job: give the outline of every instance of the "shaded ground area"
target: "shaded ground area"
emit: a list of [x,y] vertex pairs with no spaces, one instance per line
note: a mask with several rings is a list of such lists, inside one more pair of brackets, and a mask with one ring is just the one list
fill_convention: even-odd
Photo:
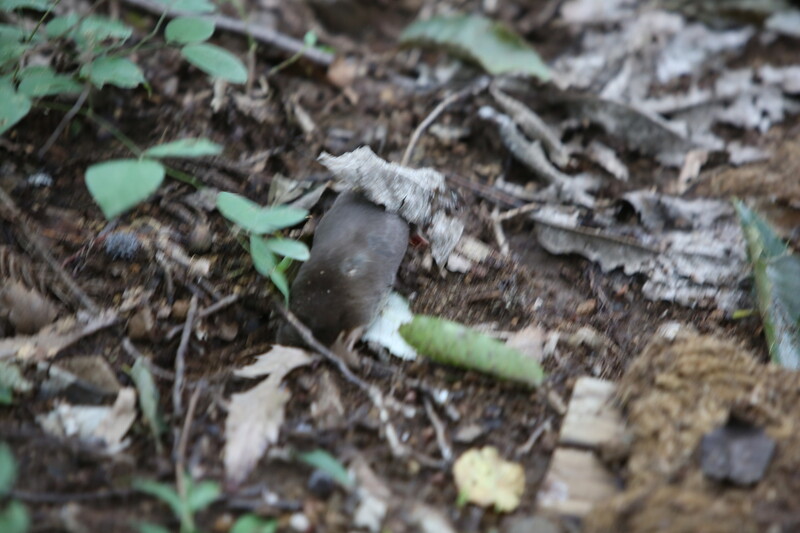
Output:
[[[38,109],[1,141],[0,184],[55,258],[100,307],[119,310],[121,320],[25,371],[37,387],[0,412],[0,436],[12,446],[20,470],[14,494],[30,507],[35,531],[129,531],[135,521],[147,520],[178,528],[165,505],[129,488],[134,477],[173,481],[180,428],[188,428],[184,464],[193,477],[222,481],[225,416],[230,395],[252,386],[231,373],[270,349],[279,322],[273,313],[269,283],[254,272],[249,256],[222,216],[199,205],[195,187],[169,179],[153,197],[109,226],[86,189],[83,171],[93,162],[130,155],[110,130],[80,114],[41,161],[34,155],[63,117],[61,109]],[[440,126],[464,131],[451,140],[444,135],[423,134],[409,165],[439,169],[462,200],[466,234],[492,246],[491,256],[466,273],[441,272],[430,265],[428,249],[409,247],[396,286],[414,310],[505,333],[533,325],[559,337],[542,363],[549,374],[549,394],[421,360],[408,363],[360,345],[356,374],[403,406],[391,412],[400,437],[419,457],[393,458],[372,403],[327,363],[297,369],[284,381],[290,396],[279,440],[243,485],[197,515],[204,531],[227,531],[236,516],[249,511],[279,519],[279,530],[289,530],[291,517],[304,516],[310,531],[351,531],[358,498],[339,489],[320,488],[309,467],[294,460],[289,450],[325,449],[345,464],[365,463],[393,496],[383,531],[417,531],[410,509],[423,502],[447,517],[459,532],[505,530],[502,515],[473,506],[459,507],[449,465],[443,463],[430,409],[453,441],[454,454],[489,444],[525,468],[526,492],[516,516],[535,514],[536,494],[556,443],[562,412],[577,377],[589,375],[617,381],[663,322],[676,321],[732,339],[767,359],[757,315],[735,320],[721,309],[650,301],[642,296],[643,276],[606,271],[579,255],[550,255],[537,241],[531,220],[521,216],[503,224],[511,254],[499,254],[491,213],[521,206],[527,201],[497,186],[500,179],[532,192],[538,185],[476,112],[492,100],[486,93],[453,103],[436,121]],[[334,12],[325,12],[326,2],[266,2],[251,9],[287,34],[302,36],[311,24],[341,55],[352,58],[336,75],[302,59],[267,78],[265,72],[286,57],[260,46],[255,65],[259,80],[250,88],[217,87],[167,50],[147,57],[143,65],[152,91],[105,89],[89,98],[91,111],[140,147],[179,137],[206,137],[225,146],[222,156],[198,162],[169,162],[204,185],[240,193],[265,205],[273,181],[286,178],[309,185],[325,182],[330,176],[315,160],[322,151],[338,154],[366,144],[387,161],[399,161],[415,128],[445,96],[468,85],[480,73],[465,66],[452,78],[436,73],[447,66],[439,53],[395,50],[397,34],[415,18],[420,2],[354,2],[352,21],[339,1]],[[44,385],[49,367],[79,356],[100,355],[108,361],[117,382],[128,387],[137,351],[152,360],[168,428],[160,454],[143,420],[132,425],[130,447],[107,457],[80,443],[48,436],[35,420],[61,402],[109,404],[114,396],[86,396],[70,388],[52,394]],[[776,157],[741,168],[723,163],[703,171],[684,197],[728,198],[736,195],[759,200],[783,229],[797,227],[796,158],[800,128],[792,117],[762,136],[748,132]],[[577,40],[552,13],[554,2],[503,2],[491,15],[516,28],[549,61],[575,47]],[[211,266],[206,276],[176,270],[144,248],[128,259],[112,257],[103,238],[111,231],[130,231],[148,240],[165,236]],[[629,182],[606,180],[597,197],[610,207],[627,191],[649,189],[665,193],[680,173],[634,151],[620,152],[631,173]],[[0,211],[0,274],[9,279],[21,276],[6,258],[27,256],[32,278],[42,278],[53,293],[65,292],[46,264],[33,253],[15,215]],[[234,302],[200,319],[188,343],[184,406],[198,390],[193,419],[171,413],[175,360],[191,297],[204,309],[233,294]],[[743,64],[796,62],[794,42],[781,38],[769,44],[750,45],[736,61]],[[306,240],[333,194],[326,193],[305,229],[289,234]],[[217,42],[244,56],[246,41],[222,33]],[[51,186],[33,186],[29,177],[39,172],[53,177]],[[62,316],[78,311],[81,306],[68,298],[59,304]],[[123,15],[154,23],[154,19],[122,4]],[[565,112],[554,105],[540,111],[561,121]],[[478,10],[487,2],[460,2],[462,11]],[[616,142],[599,129],[589,131],[612,146]],[[11,325],[0,323],[0,334],[12,336]],[[515,95],[539,109],[530,94]],[[438,391],[449,391],[445,402],[436,403]],[[720,135],[745,137],[732,127]],[[619,220],[632,216],[620,203]],[[768,176],[772,181],[753,182],[752,176]],[[594,335],[574,336],[586,326]],[[800,234],[785,232],[796,245]]]

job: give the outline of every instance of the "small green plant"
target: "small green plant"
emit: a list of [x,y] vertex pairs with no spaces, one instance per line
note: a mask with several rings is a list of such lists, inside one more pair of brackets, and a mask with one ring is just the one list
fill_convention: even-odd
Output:
[[[196,526],[194,517],[196,513],[205,509],[219,498],[221,491],[219,483],[212,481],[193,482],[188,474],[184,477],[185,489],[184,498],[169,484],[148,480],[138,480],[133,483],[135,489],[155,497],[168,505],[180,523],[180,533],[200,533]],[[245,514],[238,519],[231,528],[230,533],[274,533],[277,529],[277,522],[273,520],[267,520],[252,514]],[[171,530],[161,525],[150,523],[140,523],[136,525],[140,533],[170,533]]]
[[[24,533],[29,530],[30,520],[27,510],[23,504],[18,501],[12,499],[5,504],[5,506],[0,506],[0,530],[4,533]],[[0,499],[6,498],[12,487],[16,478],[17,471],[15,459],[8,445],[5,443],[0,442]]]
[[[219,483],[212,481],[202,481],[198,483],[193,482],[190,475],[184,476],[185,494],[181,495],[169,484],[144,479],[136,480],[133,485],[135,489],[155,497],[168,505],[180,523],[180,533],[198,533],[195,524],[194,514],[206,508],[218,498],[221,492]],[[161,526],[149,523],[142,523],[137,526],[142,533],[153,533],[165,531],[171,531]]]
[[155,146],[141,152],[139,159],[124,159],[108,161],[90,166],[86,171],[85,179],[88,190],[107,218],[111,219],[133,207],[151,195],[161,184],[168,170],[158,159],[165,158],[189,158],[220,154],[222,147],[206,139],[184,139]]
[[[266,238],[265,235],[271,235],[282,229],[293,226],[302,221],[309,214],[306,210],[288,206],[263,207],[235,193],[223,192],[217,196],[217,208],[223,216],[249,233],[249,250],[256,270],[264,276],[268,277],[288,301],[289,288],[285,273],[292,260],[306,261],[310,252],[304,243],[290,239],[275,237]],[[284,257],[280,262],[276,256]]]
[[[206,42],[215,30],[214,22],[193,15],[212,12],[217,8],[207,0],[180,0],[173,2],[162,1],[165,11],[153,30],[136,44],[128,44],[134,30],[124,22],[99,15],[80,15],[73,13],[54,17],[50,14],[60,0],[0,0],[0,11],[17,11],[18,24],[0,24],[0,135],[28,115],[32,106],[43,98],[59,95],[77,95],[93,86],[101,90],[106,84],[124,88],[133,88],[146,83],[142,70],[131,58],[157,35],[169,7],[192,15],[176,18],[167,24],[162,45],[176,47],[187,61],[211,76],[235,83],[245,83],[248,75],[244,64],[227,50]],[[59,64],[30,64],[33,57],[42,57],[40,51],[59,49]],[[39,12],[35,18],[30,12]]]

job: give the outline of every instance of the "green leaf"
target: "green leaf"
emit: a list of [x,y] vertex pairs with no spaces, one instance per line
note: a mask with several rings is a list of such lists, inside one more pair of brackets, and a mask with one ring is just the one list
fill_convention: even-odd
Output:
[[304,243],[290,239],[278,238],[274,238],[266,241],[266,247],[276,254],[293,259],[301,261],[306,261],[310,255],[308,248]]
[[238,194],[227,192],[221,192],[217,197],[217,209],[229,220],[251,233],[260,234],[272,233],[278,230],[296,225],[307,217],[308,211],[288,206],[263,207]]
[[272,282],[281,293],[284,297],[286,306],[290,305],[289,304],[289,285],[285,275],[282,271],[276,268],[270,272],[269,277]]
[[22,40],[26,35],[24,31],[20,27],[12,25],[6,24],[0,24],[0,43],[13,42],[18,42]]
[[210,13],[216,11],[216,7],[210,0],[155,0],[155,2],[164,6],[174,12],[197,13]]
[[30,527],[30,518],[26,508],[23,504],[17,501],[12,501],[2,510],[0,510],[0,530],[4,533],[26,533]]
[[94,61],[83,66],[80,72],[81,76],[89,78],[96,87],[101,88],[107,83],[123,88],[133,88],[144,82],[144,77],[142,72],[138,66],[130,60],[126,58],[106,57],[100,57]]
[[92,15],[83,20],[78,28],[77,33],[82,38],[91,43],[97,43],[109,39],[126,40],[131,36],[133,31],[131,27],[118,20],[114,20],[104,16]]
[[269,278],[282,294],[288,302],[289,286],[284,273],[278,267],[276,257],[269,248],[265,239],[255,234],[250,234],[250,250],[252,260],[257,271],[262,275]]
[[26,95],[18,93],[14,90],[13,86],[7,79],[0,79],[0,135],[7,131],[28,114],[31,107],[31,101]]
[[69,13],[67,15],[56,17],[48,22],[45,27],[45,34],[51,38],[58,38],[64,36],[72,30],[74,30],[79,22],[80,18],[76,13]]
[[297,453],[296,457],[303,462],[326,473],[343,487],[350,488],[355,485],[347,470],[341,463],[341,462],[326,451],[322,449],[318,449],[313,451]]
[[176,517],[182,516],[183,504],[178,494],[174,488],[168,484],[146,479],[135,479],[132,484],[133,488],[138,491],[143,492],[157,498],[168,505],[172,510]]
[[145,159],[125,159],[110,161],[93,165],[87,169],[85,177],[86,184],[90,193],[105,215],[109,220],[130,209],[149,197],[161,184],[165,175],[165,168],[158,162]]
[[72,94],[81,92],[82,86],[74,80],[70,76],[56,73],[49,66],[32,66],[21,71],[19,75],[21,81],[19,85],[18,91],[31,97],[38,97],[59,94]]
[[131,370],[130,375],[136,387],[139,398],[139,404],[144,417],[150,427],[158,449],[160,452],[161,446],[160,436],[164,428],[159,408],[160,397],[152,375],[146,362],[142,358],[138,358]]
[[514,32],[502,24],[478,15],[455,15],[438,17],[416,22],[405,29],[400,38],[402,44],[428,46],[446,49],[454,54],[477,63],[491,74],[514,73],[534,76],[544,81],[550,78],[550,70],[533,48]]
[[309,48],[313,48],[316,44],[318,39],[316,33],[313,31],[309,31],[304,34],[303,42],[305,46]]
[[220,484],[213,481],[203,481],[196,484],[192,484],[187,490],[187,504],[191,512],[196,512],[204,509],[212,503],[217,500],[221,492]]
[[228,533],[275,533],[277,530],[278,522],[274,519],[264,519],[254,514],[249,513],[241,516],[234,524]]
[[181,53],[191,64],[213,77],[220,78],[235,83],[245,83],[248,77],[248,73],[246,67],[237,57],[226,50],[217,46],[206,43],[201,43],[197,44],[190,44],[182,48]]
[[212,36],[216,27],[213,22],[207,19],[187,17],[181,17],[173,20],[165,27],[165,37],[167,41],[180,44],[186,44],[203,42]]
[[9,405],[13,404],[13,392],[11,388],[4,385],[0,385],[0,405]]
[[16,479],[17,473],[17,468],[14,456],[9,446],[4,442],[0,442],[0,495],[6,495],[11,489]]
[[171,530],[163,526],[157,524],[142,522],[136,524],[136,529],[141,533],[173,533]]
[[204,138],[186,138],[152,147],[146,150],[144,155],[155,158],[163,158],[167,157],[178,158],[187,158],[217,155],[222,152],[222,146]]
[[541,384],[544,378],[543,369],[535,359],[507,346],[503,343],[458,323],[434,317],[416,315],[411,322],[401,325],[399,331],[402,337],[418,352],[438,363],[452,365],[475,370],[502,378],[519,382],[535,387]]
[[0,67],[15,62],[24,54],[28,47],[26,45],[10,41],[0,41]]
[[795,370],[800,369],[800,255],[790,254],[787,246],[764,220],[741,202],[735,201],[734,205],[739,215],[748,249],[748,254],[754,273],[756,295],[771,358],[777,364]]
[[39,11],[47,11],[54,2],[53,0],[0,0],[0,11],[11,11],[17,9],[29,9]]
[[266,240],[255,234],[250,234],[250,251],[254,266],[259,273],[268,278],[275,268],[277,264],[276,258],[266,244]]

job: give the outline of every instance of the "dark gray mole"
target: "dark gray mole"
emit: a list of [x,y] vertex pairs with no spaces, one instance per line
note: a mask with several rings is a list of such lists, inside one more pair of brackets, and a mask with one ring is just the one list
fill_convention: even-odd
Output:
[[[328,346],[341,334],[369,324],[374,318],[394,283],[397,272],[408,244],[409,228],[405,220],[396,214],[390,213],[355,192],[343,192],[337,199],[332,207],[322,218],[315,232],[309,259],[301,267],[290,289],[290,309],[314,334],[317,339]],[[284,324],[278,332],[277,342],[286,345],[303,345],[302,341],[292,326]]]

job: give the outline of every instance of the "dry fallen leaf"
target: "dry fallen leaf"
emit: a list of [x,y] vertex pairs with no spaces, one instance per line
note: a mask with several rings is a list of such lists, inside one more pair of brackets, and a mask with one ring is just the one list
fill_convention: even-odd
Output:
[[242,393],[232,395],[225,427],[226,442],[224,452],[224,462],[227,482],[235,486],[242,482],[263,455],[269,445],[277,441],[280,428],[283,422],[285,405],[289,399],[289,393],[280,387],[283,377],[295,368],[309,364],[313,359],[304,350],[282,346],[275,346],[271,351],[259,356],[256,362],[235,372],[238,377],[257,377],[269,374],[271,375],[254,387]]
[[284,408],[290,393],[280,388],[281,375],[274,374],[246,392],[232,395],[225,428],[226,440],[224,452],[224,462],[227,480],[230,484],[237,485],[243,481],[264,453],[268,445],[277,441],[279,431],[284,419]]
[[496,511],[501,512],[507,512],[515,510],[518,506],[525,487],[525,474],[521,465],[503,460],[495,447],[487,446],[481,449],[473,448],[461,455],[454,465],[453,470],[455,481],[459,491],[459,502],[470,502],[485,507],[493,504]]
[[3,314],[7,313],[8,318],[18,334],[32,334],[37,332],[43,327],[53,322],[58,314],[58,310],[54,303],[35,289],[28,289],[20,281],[5,283],[0,290],[0,308],[3,309]]
[[243,368],[238,369],[233,372],[236,377],[253,378],[278,374],[282,377],[297,368],[308,364],[314,360],[305,350],[297,348],[278,345],[275,345],[270,351],[257,356],[255,362]]
[[127,387],[120,390],[116,400],[109,413],[93,431],[93,436],[102,439],[110,450],[116,450],[121,448],[123,444],[123,438],[134,422],[137,414],[137,399],[136,390],[131,387]]

